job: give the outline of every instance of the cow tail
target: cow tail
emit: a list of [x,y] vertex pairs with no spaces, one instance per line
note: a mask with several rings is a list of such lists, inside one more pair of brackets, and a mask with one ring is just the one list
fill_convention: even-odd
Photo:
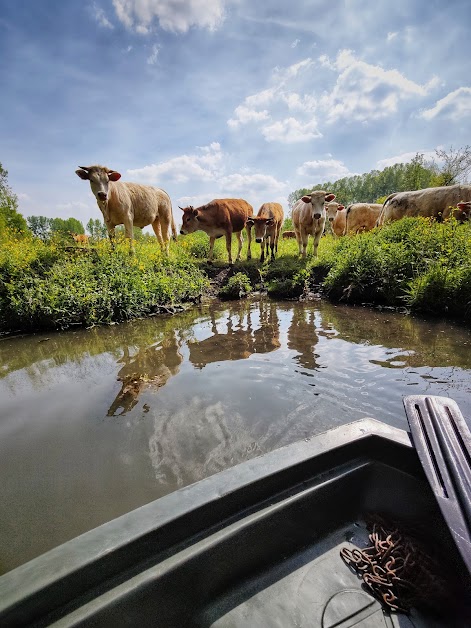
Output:
[[172,235],[173,233],[172,237],[175,242],[177,241],[177,232],[174,218],[173,214],[173,210],[172,212],[171,223]]

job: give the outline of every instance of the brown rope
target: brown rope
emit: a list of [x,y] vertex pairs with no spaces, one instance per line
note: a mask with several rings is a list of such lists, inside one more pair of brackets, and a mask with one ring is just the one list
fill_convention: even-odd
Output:
[[392,611],[407,613],[414,606],[419,605],[423,602],[431,602],[431,606],[446,597],[446,581],[440,574],[440,567],[424,550],[416,540],[402,532],[396,525],[387,524],[379,518],[366,525],[371,532],[369,536],[371,545],[361,550],[356,548],[350,549],[345,547],[340,550],[341,557],[358,575],[374,597]]

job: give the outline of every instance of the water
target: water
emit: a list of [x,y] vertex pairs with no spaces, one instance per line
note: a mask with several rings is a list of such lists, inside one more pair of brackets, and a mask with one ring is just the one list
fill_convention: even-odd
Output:
[[264,299],[223,304],[213,303],[173,316],[157,317],[116,326],[3,339],[0,346],[0,574],[73,537],[145,503],[247,459],[338,425],[368,416],[406,429],[402,395],[428,393],[449,396],[456,400],[467,420],[471,417],[471,332],[444,321],[423,321],[388,312],[337,306],[327,303],[277,303]]

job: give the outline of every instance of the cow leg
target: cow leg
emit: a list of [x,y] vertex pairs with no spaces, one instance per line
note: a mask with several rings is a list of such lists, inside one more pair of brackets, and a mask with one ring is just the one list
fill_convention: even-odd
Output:
[[168,256],[169,252],[169,233],[170,221],[168,215],[167,217],[163,211],[161,217],[157,218],[155,222],[159,223],[160,230],[161,234],[161,239],[160,243],[164,254]]
[[113,225],[107,224],[106,225],[109,238],[112,248],[114,248],[115,244],[115,228]]
[[319,229],[318,231],[313,234],[314,238],[313,247],[313,256],[317,258],[318,252],[318,246],[323,230],[324,229]]
[[[236,261],[239,261],[243,244],[243,238],[242,231],[236,233],[236,237],[238,242],[238,251],[236,259]],[[229,241],[228,248],[229,246],[228,251],[230,251],[232,237]]]
[[306,257],[306,253],[308,242],[308,235],[310,234],[303,229],[300,231],[298,243],[299,250],[299,254],[304,258]]
[[124,222],[125,236],[129,241],[130,245],[130,253],[132,254],[134,251],[133,229],[133,225],[131,221]]
[[262,262],[263,264],[265,257],[265,239],[263,239],[261,243],[261,249],[260,262]]
[[212,264],[212,260],[213,254],[214,245],[216,237],[212,236],[211,235],[209,239],[210,241],[210,245],[209,249],[208,262],[210,264]]
[[164,242],[162,235],[160,220],[157,218],[152,224],[152,226],[153,230],[161,248],[162,252],[168,254],[168,242]]
[[[271,256],[273,260],[275,257],[275,238],[274,234],[271,234],[269,238],[270,240],[270,242]],[[267,256],[268,254],[268,249],[267,251]]]
[[248,247],[247,256],[247,260],[251,259],[251,238],[252,240],[251,231],[251,226],[247,225],[246,227],[247,237]]

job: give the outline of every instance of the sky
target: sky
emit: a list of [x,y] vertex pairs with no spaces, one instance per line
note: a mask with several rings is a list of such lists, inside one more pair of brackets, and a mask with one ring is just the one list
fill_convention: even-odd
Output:
[[263,202],[281,202],[287,212],[287,197],[294,190],[410,160],[418,152],[432,158],[436,149],[471,145],[471,8],[468,0],[326,0],[85,0],[78,2],[59,0],[0,0],[0,159],[24,216],[75,217],[84,223],[101,215],[89,185],[74,174],[77,167],[101,164],[122,173],[122,180],[159,186],[170,193],[177,225],[182,223],[179,206],[199,206],[215,198],[244,198],[257,210]]

